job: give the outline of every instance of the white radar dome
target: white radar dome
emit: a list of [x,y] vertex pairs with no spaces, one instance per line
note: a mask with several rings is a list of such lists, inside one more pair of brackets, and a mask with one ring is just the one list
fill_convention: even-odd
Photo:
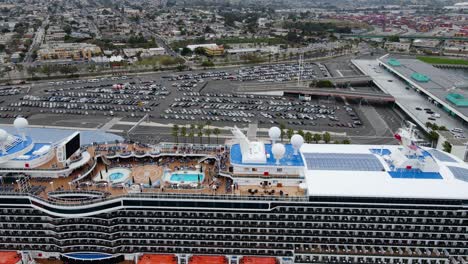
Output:
[[276,160],[276,164],[279,164],[280,159],[285,155],[286,150],[284,145],[279,143],[277,143],[272,146],[272,152]]
[[294,149],[294,154],[297,155],[298,153],[298,151],[303,144],[304,142],[304,140],[302,136],[298,134],[296,134],[291,137],[291,143]]
[[8,134],[5,130],[1,129],[0,130],[0,143],[1,143],[5,142],[8,138]]
[[14,127],[17,129],[22,129],[26,128],[29,124],[27,120],[26,119],[22,117],[19,117],[14,120]]
[[277,127],[271,127],[268,132],[268,134],[273,143],[273,144],[280,138],[281,134],[281,130]]

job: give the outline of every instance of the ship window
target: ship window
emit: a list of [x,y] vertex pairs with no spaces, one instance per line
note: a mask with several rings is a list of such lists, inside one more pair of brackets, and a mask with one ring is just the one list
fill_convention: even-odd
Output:
[[283,168],[277,168],[277,172],[283,172]]

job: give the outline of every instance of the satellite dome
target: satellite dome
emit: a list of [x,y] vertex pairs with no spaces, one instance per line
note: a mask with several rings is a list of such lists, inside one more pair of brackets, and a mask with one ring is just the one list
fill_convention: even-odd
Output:
[[276,164],[279,164],[279,160],[283,157],[286,151],[286,150],[284,145],[280,143],[277,143],[272,146],[272,152],[276,160]]
[[297,155],[298,153],[298,151],[303,144],[304,142],[304,140],[302,136],[298,134],[296,134],[291,137],[291,143],[294,149],[294,154]]
[[14,120],[14,127],[17,129],[22,129],[26,128],[29,124],[27,120],[26,119],[22,117],[19,117]]
[[277,127],[271,127],[268,132],[268,134],[270,138],[273,142],[274,145],[275,141],[279,139],[281,135],[281,130]]
[[6,141],[8,137],[8,134],[5,130],[1,129],[0,130],[0,143],[2,143]]

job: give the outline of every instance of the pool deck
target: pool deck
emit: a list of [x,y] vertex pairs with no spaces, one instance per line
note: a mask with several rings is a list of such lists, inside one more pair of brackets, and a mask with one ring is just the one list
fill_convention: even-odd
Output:
[[[231,186],[227,186],[229,180],[224,177],[215,177],[215,170],[214,165],[202,162],[204,178],[200,188],[192,189],[182,189],[172,188],[169,182],[164,182],[164,170],[167,169],[172,172],[185,168],[194,168],[199,165],[200,157],[195,157],[189,158],[185,157],[170,157],[170,156],[155,158],[116,158],[110,159],[104,158],[104,162],[111,164],[106,165],[102,162],[98,162],[93,170],[84,179],[80,180],[80,184],[68,184],[90,169],[96,155],[105,157],[110,150],[101,146],[90,146],[87,150],[90,154],[92,158],[88,164],[72,172],[70,176],[58,178],[35,178],[31,179],[31,186],[43,186],[45,190],[36,195],[44,199],[49,199],[47,195],[48,192],[60,190],[78,190],[85,191],[90,190],[106,192],[109,197],[128,194],[128,190],[121,187],[113,187],[110,185],[96,184],[91,180],[94,176],[98,175],[100,170],[105,170],[106,166],[110,169],[120,167],[127,168],[131,170],[130,178],[134,180],[136,184],[148,184],[150,179],[153,184],[160,180],[160,188],[143,188],[141,192],[150,193],[167,193],[190,194],[221,195],[225,194],[262,196],[267,195],[261,190],[259,186],[242,186],[233,192],[229,190]],[[274,186],[275,192],[274,196],[279,196],[279,191],[281,190],[291,196],[304,196],[303,191],[293,187],[278,187]],[[134,144],[107,145],[106,146],[111,147],[119,146],[121,151],[130,152],[140,151],[147,152],[151,150]],[[54,157],[48,164],[44,164],[41,168],[46,168],[57,162]],[[174,148],[163,149],[164,154],[174,152]],[[248,192],[248,189],[259,189],[258,193],[252,194]],[[219,186],[215,192],[212,188],[213,184]],[[216,152],[207,155],[214,156]],[[229,167],[229,162],[226,163],[227,167]],[[19,187],[15,184],[16,189]]]

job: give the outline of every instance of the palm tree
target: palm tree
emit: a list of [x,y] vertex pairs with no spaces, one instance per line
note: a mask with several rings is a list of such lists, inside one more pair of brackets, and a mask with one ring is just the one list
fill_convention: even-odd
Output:
[[290,140],[291,138],[294,134],[294,130],[290,128],[291,129],[288,129],[286,133],[287,133],[287,136]]
[[311,143],[313,140],[313,136],[311,132],[306,132],[304,136],[304,139],[306,143]]
[[281,141],[283,141],[283,136],[284,138],[286,126],[282,123],[280,123],[280,128],[281,132],[280,137],[281,137]]
[[192,140],[192,145],[194,142],[195,130],[195,126],[194,124],[190,124],[189,138],[190,136]]
[[199,130],[198,135],[200,142],[200,144],[202,144],[202,140],[203,134],[202,130]]
[[297,134],[303,137],[305,136],[305,134],[303,130],[299,129],[297,132]]
[[187,128],[184,126],[181,127],[180,135],[183,137],[184,137],[184,143],[187,143]]
[[205,134],[208,138],[208,144],[210,144],[210,136],[212,132],[213,131],[209,128],[206,128],[205,130]]
[[203,129],[205,125],[203,124],[199,124],[197,125],[198,129],[198,135],[200,139],[200,144],[202,143]]
[[178,135],[179,129],[178,125],[174,124],[172,128],[172,137],[173,135],[177,144],[178,142]]
[[328,144],[331,140],[331,136],[330,133],[326,132],[323,134],[323,140],[326,141],[324,142]]
[[313,139],[317,144],[321,139],[321,135],[316,133],[316,134],[313,135]]
[[221,132],[219,128],[215,128],[214,130],[213,128],[213,134],[216,135],[216,143],[219,144],[219,135]]

